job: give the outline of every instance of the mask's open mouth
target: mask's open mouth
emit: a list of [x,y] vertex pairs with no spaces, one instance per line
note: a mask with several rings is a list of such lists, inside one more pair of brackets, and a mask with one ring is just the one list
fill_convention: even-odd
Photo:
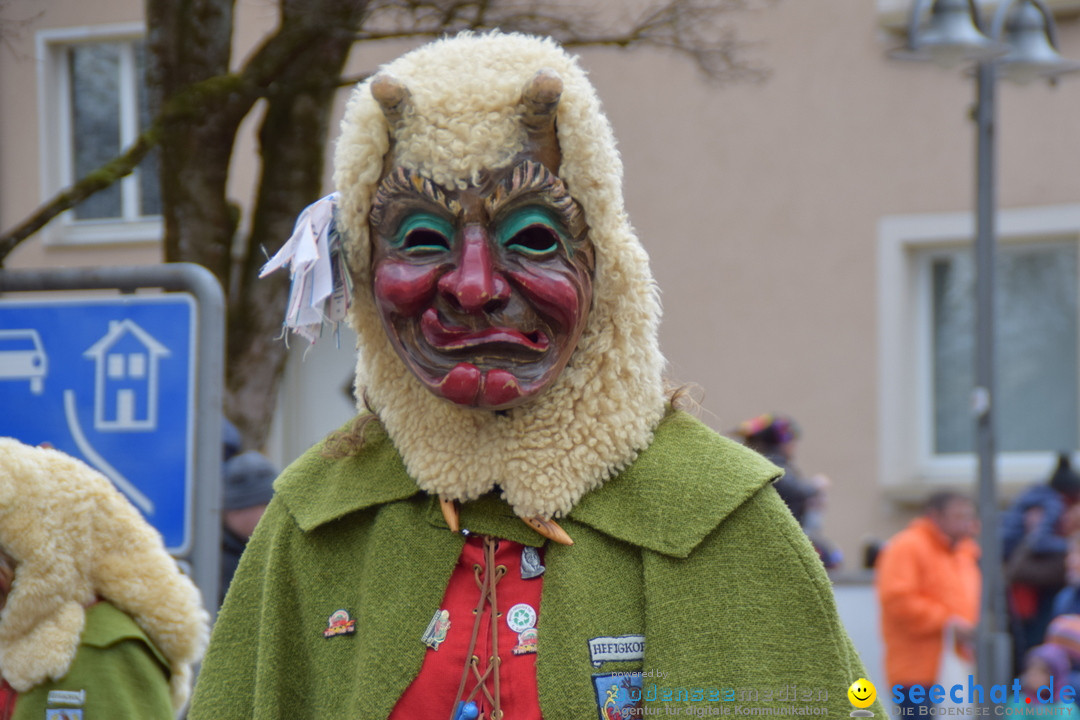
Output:
[[545,353],[551,345],[547,335],[539,330],[524,332],[518,329],[494,326],[478,329],[445,325],[434,308],[429,308],[421,318],[421,331],[426,341],[434,348],[440,351],[449,353],[492,345],[509,345],[538,353]]

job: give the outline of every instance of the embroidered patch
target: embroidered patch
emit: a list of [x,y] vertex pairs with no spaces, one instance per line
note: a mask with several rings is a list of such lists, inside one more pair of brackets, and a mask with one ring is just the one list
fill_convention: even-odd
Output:
[[541,576],[545,572],[546,568],[541,562],[538,550],[534,547],[529,546],[525,546],[522,551],[521,558],[521,579],[530,579]]
[[86,690],[73,691],[59,690],[53,690],[48,693],[47,700],[47,704],[52,705],[61,705],[80,706],[85,703],[86,695]]
[[644,660],[645,637],[641,635],[625,635],[623,636],[607,636],[592,638],[588,640],[590,659],[593,666],[598,668],[605,662],[616,662],[639,661]]
[[534,654],[537,652],[538,632],[535,628],[528,628],[519,633],[517,645],[512,650],[514,655]]
[[535,626],[537,622],[537,613],[535,609],[527,603],[518,603],[510,608],[507,613],[506,620],[507,624],[511,631],[518,633]]
[[323,632],[324,638],[329,638],[341,635],[347,635],[354,634],[356,630],[355,625],[356,621],[350,618],[349,614],[345,609],[340,609],[332,614],[328,620],[328,627]]
[[597,698],[600,720],[620,720],[642,716],[642,695],[643,679],[641,673],[611,673],[602,675],[593,675],[592,679]]
[[442,609],[436,610],[421,639],[423,643],[434,650],[438,650],[441,643],[445,641],[449,629],[451,624],[448,610]]
[[65,708],[63,709],[46,709],[45,720],[83,720],[83,709],[71,709]]

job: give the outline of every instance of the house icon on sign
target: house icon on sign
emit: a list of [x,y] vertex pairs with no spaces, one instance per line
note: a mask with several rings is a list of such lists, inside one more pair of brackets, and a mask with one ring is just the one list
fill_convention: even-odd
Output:
[[120,321],[110,321],[108,332],[85,352],[83,356],[95,360],[94,428],[101,431],[155,430],[157,425],[159,377],[158,366],[160,359],[171,354],[169,350],[133,321],[127,319]]

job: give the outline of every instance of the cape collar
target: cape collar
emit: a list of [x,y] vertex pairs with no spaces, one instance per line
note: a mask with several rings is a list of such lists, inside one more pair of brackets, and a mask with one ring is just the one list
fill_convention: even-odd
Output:
[[[778,478],[782,471],[757,453],[719,435],[684,412],[670,412],[656,429],[654,442],[640,453],[636,461],[602,486],[584,496],[561,523],[573,537],[572,523],[580,523],[622,541],[674,557],[686,557],[721,521],[763,487]],[[313,448],[284,472],[275,484],[277,498],[286,503],[300,528],[306,533],[348,514],[413,497],[422,492],[408,475],[401,458],[381,427],[371,422],[366,446],[358,456],[337,460],[321,457],[321,445]],[[461,506],[461,525],[469,530],[494,534],[529,545],[541,545],[545,540],[518,520],[508,505],[493,493]],[[428,518],[433,525],[446,527],[436,498],[430,495]]]

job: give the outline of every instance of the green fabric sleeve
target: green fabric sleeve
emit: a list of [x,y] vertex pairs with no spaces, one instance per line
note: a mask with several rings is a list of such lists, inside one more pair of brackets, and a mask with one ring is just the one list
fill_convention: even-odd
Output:
[[[82,720],[172,720],[175,716],[170,699],[168,672],[150,641],[130,618],[106,603],[99,603],[87,610],[87,619],[81,643],[67,673],[62,679],[43,683],[18,696],[12,720],[44,720],[47,709],[82,709]],[[49,703],[50,691],[85,692],[83,705]]]

